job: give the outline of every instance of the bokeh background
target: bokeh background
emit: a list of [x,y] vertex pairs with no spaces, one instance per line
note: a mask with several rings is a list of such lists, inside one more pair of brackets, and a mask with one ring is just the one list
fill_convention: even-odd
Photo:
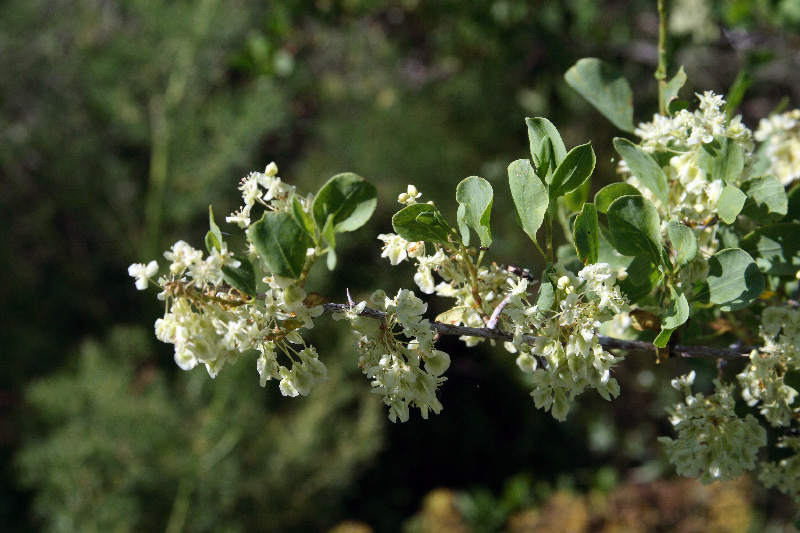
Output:
[[[155,258],[179,238],[201,247],[210,203],[220,218],[239,206],[238,179],[275,161],[284,180],[312,192],[336,172],[354,171],[377,185],[381,200],[371,223],[339,243],[340,268],[314,274],[310,287],[342,302],[346,288],[362,299],[376,288],[412,287],[412,270],[382,261],[377,233],[390,231],[397,195],[411,182],[453,218],[455,185],[466,176],[481,175],[495,186],[492,260],[539,269],[538,259],[510,217],[505,170],[509,162],[527,155],[526,116],[546,116],[559,127],[568,147],[591,140],[599,159],[593,190],[615,179],[611,139],[619,133],[564,83],[563,74],[580,57],[597,56],[616,64],[635,87],[636,120],[648,120],[656,109],[655,71],[657,27],[656,0],[280,0],[7,0],[0,5],[0,518],[3,531],[600,531],[779,531],[793,517],[790,503],[748,481],[702,488],[694,482],[675,479],[654,438],[671,430],[662,409],[675,399],[667,383],[684,368],[676,361],[657,366],[647,354],[631,354],[617,372],[623,396],[611,404],[590,393],[579,400],[563,424],[536,410],[513,359],[499,347],[467,348],[450,338],[440,344],[454,359],[441,393],[442,414],[393,426],[356,365],[357,356],[345,331],[323,320],[312,334],[332,378],[308,397],[283,398],[275,386],[259,387],[254,358],[243,357],[212,381],[202,368],[183,373],[173,363],[170,347],[155,341],[152,325],[163,309],[152,293],[138,293],[126,266]],[[774,108],[800,105],[800,4],[791,0],[674,0],[670,42],[671,72],[683,64],[690,79],[681,96],[708,89],[725,94],[751,128]],[[444,310],[444,303],[430,302],[431,313]]]

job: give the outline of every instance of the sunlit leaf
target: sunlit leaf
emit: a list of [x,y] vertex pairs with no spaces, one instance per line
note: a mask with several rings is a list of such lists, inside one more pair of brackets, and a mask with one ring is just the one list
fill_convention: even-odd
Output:
[[729,184],[723,188],[718,201],[717,211],[721,220],[727,224],[733,224],[745,204],[747,197],[741,190],[733,185]]
[[709,268],[707,279],[707,286],[710,301],[719,305],[723,311],[733,311],[744,308],[757,298],[763,292],[765,285],[764,278],[756,263],[748,253],[740,249],[732,248],[719,251],[710,257],[708,262]]
[[468,246],[470,241],[469,227],[473,229],[479,237],[482,246],[489,247],[492,241],[491,236],[490,217],[493,200],[493,191],[491,185],[485,180],[477,176],[472,176],[460,182],[456,190],[456,199],[459,204],[457,220],[464,244]]
[[668,205],[668,185],[667,178],[661,167],[651,155],[627,139],[621,138],[615,138],[613,142],[615,149],[625,161],[633,175],[646,187],[655,194],[663,206]]
[[324,184],[315,197],[312,207],[312,213],[317,227],[321,229],[327,221],[329,216],[333,215],[334,231],[339,232],[348,232],[357,229],[365,224],[369,219],[374,211],[377,204],[377,190],[374,186],[359,176],[351,173],[345,173],[334,176]]
[[536,241],[536,233],[541,226],[547,209],[549,200],[545,186],[539,177],[535,173],[530,161],[526,159],[521,159],[511,163],[508,168],[509,183],[512,196],[523,229],[535,243]]
[[634,186],[630,184],[622,182],[618,182],[607,185],[598,191],[595,196],[594,201],[598,212],[605,214],[613,201],[622,196],[635,195],[641,196],[641,192]]
[[409,241],[423,241],[444,244],[448,244],[448,237],[452,234],[452,230],[441,223],[441,216],[436,216],[438,210],[435,206],[428,204],[413,204],[404,208],[393,216],[392,223],[395,232],[400,236]]
[[582,58],[566,72],[565,79],[569,85],[588,101],[617,127],[628,132],[634,132],[633,119],[633,96],[631,88],[627,80],[608,64],[596,58]]

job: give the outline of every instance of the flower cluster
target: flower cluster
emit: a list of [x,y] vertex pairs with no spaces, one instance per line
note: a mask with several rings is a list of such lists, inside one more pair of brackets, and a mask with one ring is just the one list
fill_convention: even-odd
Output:
[[767,488],[775,488],[781,492],[794,498],[796,502],[800,503],[800,437],[782,437],[778,442],[777,447],[782,448],[790,448],[795,454],[774,462],[762,462],[759,475],[759,479]]
[[[703,146],[714,141],[715,137],[726,137],[735,141],[742,149],[745,155],[745,171],[735,183],[741,182],[747,173],[753,149],[752,132],[742,124],[740,115],[729,121],[722,107],[725,102],[721,96],[709,91],[697,95],[700,101],[699,109],[692,113],[684,109],[671,116],[655,115],[652,122],[640,124],[635,133],[642,138],[641,147],[651,153],[660,152],[674,154],[663,168],[670,183],[668,205],[664,205],[634,176],[629,176],[629,181],[640,189],[645,196],[661,209],[665,220],[677,218],[691,227],[707,225],[717,212],[717,204],[724,185],[721,179],[708,179],[707,173],[698,165],[698,159]],[[619,170],[628,173],[628,166],[623,164]]]
[[762,119],[755,134],[755,139],[764,144],[764,154],[770,163],[767,172],[777,177],[784,186],[789,186],[800,177],[800,108]]
[[[163,255],[170,261],[170,277],[161,277],[157,284],[163,289],[158,298],[166,301],[166,314],[155,322],[156,337],[161,341],[175,345],[175,361],[181,369],[188,370],[202,363],[213,378],[227,362],[235,363],[239,354],[255,349],[262,353],[257,364],[263,386],[268,379],[281,379],[280,388],[284,395],[307,394],[313,384],[325,379],[326,371],[313,348],[306,347],[297,329],[313,327],[312,319],[322,313],[322,306],[308,308],[304,303],[305,293],[302,288],[275,277],[264,278],[269,288],[262,298],[251,299],[223,284],[223,268],[240,266],[224,244],[203,259],[203,253],[180,240]],[[137,279],[137,287],[157,273],[158,265],[154,260],[146,266],[139,264],[131,265],[128,272]],[[276,348],[280,350],[292,361],[291,369],[278,364]],[[304,347],[298,352],[290,344],[299,344]]]
[[673,387],[685,394],[685,401],[668,410],[672,424],[678,432],[677,438],[659,437],[659,441],[665,445],[667,454],[681,476],[698,477],[705,484],[718,480],[729,480],[737,478],[746,470],[754,469],[758,450],[766,444],[766,432],[753,415],[748,414],[745,418],[736,417],[733,393],[734,385],[725,385],[718,380],[714,380],[715,392],[707,397],[699,393],[692,396],[691,387],[695,379],[695,371],[672,381]]
[[792,409],[792,405],[797,397],[798,392],[783,381],[787,371],[800,370],[800,310],[783,307],[768,307],[763,312],[760,334],[764,342],[763,347],[751,353],[749,365],[737,376],[743,389],[742,396],[750,406],[760,405],[759,412],[774,426],[788,426],[794,414],[800,417],[800,407]]
[[245,205],[226,218],[227,222],[237,224],[241,229],[249,226],[251,222],[250,214],[254,205],[258,203],[276,210],[289,211],[291,207],[291,200],[296,188],[283,182],[277,177],[278,167],[273,161],[266,168],[264,172],[252,172],[242,180],[239,189],[242,193],[243,200]]
[[[570,401],[589,387],[596,389],[601,396],[608,400],[619,395],[619,385],[611,375],[612,366],[623,359],[603,349],[596,332],[604,322],[627,309],[627,303],[616,284],[616,275],[605,262],[586,266],[576,275],[560,268],[555,285],[552,306],[541,310],[538,304],[531,306],[525,297],[526,279],[512,284],[511,299],[505,311],[513,324],[514,342],[520,353],[516,363],[523,372],[531,374],[534,390],[531,394],[537,408],[548,409],[557,420],[565,420]],[[533,344],[524,343],[522,335],[529,331],[538,336]],[[539,367],[539,358],[545,362],[544,367]]]
[[[260,352],[257,364],[261,385],[272,379],[279,380],[281,393],[287,396],[306,395],[315,384],[327,379],[327,369],[319,360],[315,347],[307,346],[298,331],[313,328],[313,319],[323,313],[323,307],[307,300],[305,291],[297,280],[270,275],[269,269],[250,241],[248,258],[235,258],[218,232],[207,256],[184,241],[177,242],[163,255],[169,262],[169,275],[158,279],[157,284],[162,290],[158,297],[166,303],[165,315],[155,322],[157,339],[174,345],[175,361],[184,371],[204,363],[210,376],[214,378],[226,362],[235,363],[239,354],[252,350]],[[243,179],[240,188],[246,205],[227,219],[245,229],[250,223],[251,208],[258,203],[271,210],[290,210],[294,187],[286,185],[277,176],[277,166],[271,162],[263,173],[251,173]],[[248,260],[269,274],[260,280],[266,287],[266,291],[255,297],[240,292],[226,283],[226,275]],[[129,274],[136,279],[136,287],[143,290],[158,273],[158,262],[152,261],[148,264],[134,264],[129,267]],[[309,203],[301,199],[300,204],[303,208]],[[280,364],[279,355],[286,364]]]
[[366,301],[352,306],[348,311],[334,315],[334,319],[348,319],[357,335],[357,345],[360,353],[359,366],[364,374],[372,380],[373,393],[381,395],[385,404],[389,407],[389,420],[404,422],[408,420],[410,406],[418,407],[423,418],[427,419],[429,410],[437,414],[441,411],[442,406],[436,395],[438,388],[447,379],[441,376],[451,364],[449,355],[434,348],[434,335],[427,320],[421,318],[428,306],[410,291],[402,289],[391,299],[382,291],[376,291],[370,299],[372,305],[385,314],[382,321],[360,315],[366,306]]

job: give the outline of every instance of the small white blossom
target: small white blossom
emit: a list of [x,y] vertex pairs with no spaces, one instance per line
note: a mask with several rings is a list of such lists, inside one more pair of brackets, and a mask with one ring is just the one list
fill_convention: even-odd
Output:
[[408,250],[410,243],[398,235],[392,234],[379,234],[378,238],[384,241],[384,245],[381,257],[388,257],[392,265],[396,265],[405,260],[407,257]]
[[158,273],[158,264],[154,259],[146,265],[142,263],[136,263],[129,266],[128,271],[129,276],[136,278],[135,287],[136,285],[137,290],[145,290],[150,279]]
[[169,269],[172,274],[180,274],[193,265],[201,261],[203,256],[202,251],[195,249],[182,240],[175,243],[171,248],[171,250],[164,253],[164,257],[171,262]]

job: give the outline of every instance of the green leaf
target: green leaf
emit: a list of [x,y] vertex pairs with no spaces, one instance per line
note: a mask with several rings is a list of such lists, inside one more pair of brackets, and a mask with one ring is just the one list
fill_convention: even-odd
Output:
[[555,292],[553,284],[546,270],[543,275],[539,290],[535,304],[540,312],[545,312],[551,310],[555,302]]
[[670,221],[667,226],[667,232],[672,246],[676,253],[676,261],[678,270],[682,268],[694,260],[698,252],[698,244],[697,239],[692,230],[686,226],[676,221]]
[[609,227],[615,247],[620,254],[631,256],[645,256],[650,258],[653,263],[660,264],[662,257],[661,253],[660,220],[657,210],[649,200],[640,196],[622,196],[614,201],[609,207],[607,213]]
[[473,229],[479,237],[482,246],[489,247],[492,241],[491,236],[490,217],[493,200],[493,191],[489,182],[477,176],[472,176],[458,183],[456,191],[456,199],[459,204],[457,220],[464,244],[469,247],[470,232],[469,228]]
[[682,291],[678,290],[670,285],[670,302],[666,313],[662,322],[662,329],[674,330],[686,322],[689,317],[689,307],[687,299],[685,295]]
[[[636,258],[623,256],[617,252],[613,245],[613,238],[610,231],[607,227],[600,224],[599,230],[599,239],[600,243],[599,250],[598,262],[603,262],[609,264],[610,268],[617,270],[623,268],[627,269]],[[649,264],[649,260],[644,260]]]
[[668,81],[664,88],[663,94],[664,102],[664,107],[667,109],[672,100],[677,98],[679,90],[685,85],[687,78],[682,65],[672,79]]
[[334,215],[334,231],[339,232],[348,232],[357,229],[365,224],[369,219],[374,211],[377,204],[377,191],[375,186],[353,173],[342,173],[334,176],[324,184],[317,194],[312,205],[312,213],[317,227],[322,228],[330,215]]
[[800,223],[790,222],[760,227],[743,238],[741,242],[742,248],[752,255],[763,272],[767,274],[781,276],[794,276],[800,268]]
[[595,58],[582,58],[566,72],[565,79],[569,85],[588,101],[617,127],[628,132],[634,132],[633,119],[633,95],[628,81],[607,63]]
[[604,187],[597,192],[594,198],[594,202],[598,211],[605,214],[613,201],[622,196],[636,195],[641,196],[641,192],[634,186],[630,184],[622,182],[613,183]]
[[664,348],[666,347],[671,336],[675,329],[662,329],[658,336],[654,339],[653,343],[656,347],[660,348]]
[[208,251],[211,252],[215,249],[219,250],[222,248],[223,238],[219,226],[215,223],[212,205],[209,207],[209,222],[210,230],[205,237],[205,244]]
[[236,255],[233,258],[240,262],[240,266],[236,268],[227,266],[222,268],[223,275],[225,282],[242,293],[255,297],[256,295],[256,280],[253,265],[246,256]]
[[800,222],[800,184],[796,184],[788,193],[788,202],[787,213],[785,217],[784,222],[796,221]]
[[[545,118],[538,117],[534,118],[526,118],[526,124],[528,128],[528,132],[530,148],[534,164],[537,170],[541,168],[547,172],[548,168],[555,169],[562,160],[566,157],[567,151],[559,132],[551,122]],[[552,153],[555,157],[554,161],[550,162],[542,160],[542,153],[547,154]],[[552,150],[543,147],[548,137],[552,146]]]
[[536,233],[541,226],[549,203],[548,195],[544,184],[534,171],[530,161],[526,159],[521,159],[511,163],[508,168],[509,182],[512,197],[524,231],[536,242]]
[[704,143],[698,153],[698,166],[706,172],[709,180],[721,179],[726,183],[736,182],[741,175],[744,167],[744,153],[742,149],[736,141],[724,136],[716,136],[711,143]]
[[707,280],[709,299],[712,303],[718,304],[723,311],[735,311],[745,307],[761,295],[765,286],[764,278],[756,263],[748,253],[738,248],[732,248],[718,251],[708,259],[709,269]]
[[283,277],[296,279],[300,277],[306,260],[308,248],[314,247],[314,243],[305,231],[296,222],[292,215],[285,212],[272,211],[264,214],[261,220],[250,226],[248,236],[251,241],[271,272],[276,275]]
[[573,228],[573,238],[576,251],[579,259],[585,264],[593,264],[598,261],[599,247],[599,228],[597,212],[595,205],[591,203],[585,203],[580,214],[576,217]]
[[667,109],[669,115],[673,116],[677,114],[677,113],[690,107],[690,103],[688,101],[680,99],[674,99],[668,104]]
[[544,137],[538,159],[538,165],[535,170],[549,183],[558,163],[553,146],[552,141],[550,137]]
[[595,155],[590,142],[572,149],[558,166],[553,174],[550,185],[549,194],[551,199],[555,199],[576,189],[582,185],[591,175],[594,169],[596,161]]
[[395,232],[403,238],[409,241],[423,241],[444,244],[448,244],[448,238],[452,232],[451,228],[443,226],[441,222],[441,214],[437,218],[438,209],[430,204],[424,203],[410,205],[395,214],[392,219],[392,224]]
[[615,149],[625,161],[632,173],[642,184],[653,192],[664,207],[668,205],[668,182],[665,173],[653,157],[648,153],[627,139],[621,138],[615,138],[613,142]]
[[305,211],[297,195],[293,195],[292,200],[292,213],[298,225],[302,228],[313,238],[315,234],[314,227],[314,222],[310,214]]
[[588,200],[589,193],[591,189],[591,180],[586,180],[580,187],[563,196],[564,205],[569,211],[571,213],[579,212]]
[[321,231],[321,235],[328,244],[331,249],[335,249],[336,245],[335,239],[334,220],[334,215],[330,214]]
[[717,211],[721,220],[727,224],[733,224],[745,204],[747,197],[742,191],[733,185],[727,184],[723,189],[719,197]]
[[632,303],[636,303],[642,298],[648,296],[652,291],[660,275],[659,271],[647,256],[636,256],[626,268],[627,276],[624,280],[619,280],[619,285],[622,292]]
[[782,184],[775,176],[766,175],[749,179],[742,184],[742,190],[747,196],[747,200],[743,206],[742,213],[763,224],[769,224],[782,219],[788,212],[789,203],[787,194]]

